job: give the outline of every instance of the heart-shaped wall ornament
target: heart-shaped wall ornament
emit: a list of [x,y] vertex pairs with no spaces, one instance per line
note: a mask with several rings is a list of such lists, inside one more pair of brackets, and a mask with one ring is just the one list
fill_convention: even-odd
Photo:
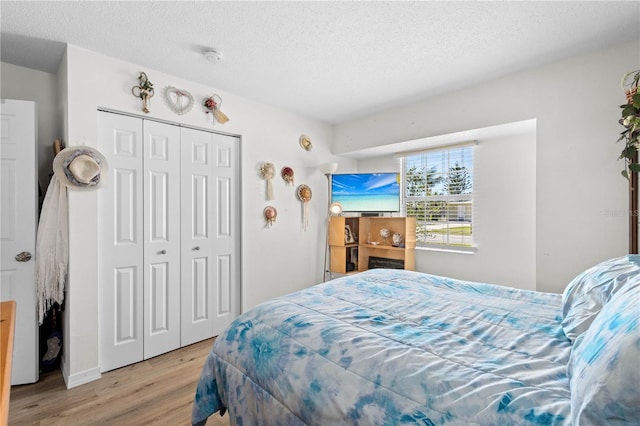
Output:
[[178,89],[169,85],[165,90],[165,99],[170,108],[177,114],[181,115],[185,114],[190,111],[194,104],[194,99],[192,95],[188,92],[186,90]]

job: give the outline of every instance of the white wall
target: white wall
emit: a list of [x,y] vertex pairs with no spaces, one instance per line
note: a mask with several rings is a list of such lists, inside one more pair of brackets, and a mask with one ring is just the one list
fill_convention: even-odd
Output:
[[[491,283],[532,290],[536,290],[536,241],[535,237],[536,215],[536,171],[535,150],[536,140],[535,131],[499,137],[495,136],[479,138],[474,150],[473,241],[477,251],[473,253],[456,253],[427,249],[416,249],[416,270],[460,279]],[[362,172],[385,171],[395,170],[399,172],[399,160],[391,156],[384,156],[358,161],[358,170]]]
[[0,61],[0,98],[7,99],[27,100],[36,102],[38,127],[37,132],[38,147],[37,148],[39,180],[44,196],[49,180],[49,176],[52,172],[53,150],[52,146],[55,139],[61,137],[59,126],[58,95],[56,75],[6,63]]
[[618,123],[620,112],[618,106],[624,102],[624,96],[619,86],[620,78],[627,72],[640,67],[640,41],[632,41],[621,45],[564,60],[405,106],[341,124],[335,127],[333,145],[335,154],[343,154],[377,146],[531,119],[537,119],[536,165],[536,288],[541,291],[560,292],[576,274],[599,261],[626,253],[628,241],[627,215],[610,215],[611,211],[628,212],[627,183],[620,175],[623,164],[617,160],[621,147],[615,142],[621,129]]
[[357,172],[364,173],[394,172],[400,172],[400,160],[393,155],[385,155],[383,156],[378,156],[359,160],[357,167],[358,167]]

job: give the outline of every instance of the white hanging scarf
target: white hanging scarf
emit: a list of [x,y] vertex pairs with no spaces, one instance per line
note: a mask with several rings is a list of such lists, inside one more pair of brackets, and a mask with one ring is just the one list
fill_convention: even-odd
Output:
[[55,175],[52,178],[46,193],[38,226],[35,263],[36,297],[39,324],[42,324],[47,311],[56,302],[60,304],[63,302],[69,254],[68,233],[68,213],[67,188],[60,184]]
[[54,174],[47,189],[41,213],[37,234],[35,268],[36,294],[39,324],[42,323],[47,312],[54,303],[63,304],[69,257],[69,233],[67,187],[77,191],[92,191],[101,187],[106,179],[108,168],[106,158],[94,148],[82,145],[65,148],[58,152],[54,158],[53,165]]

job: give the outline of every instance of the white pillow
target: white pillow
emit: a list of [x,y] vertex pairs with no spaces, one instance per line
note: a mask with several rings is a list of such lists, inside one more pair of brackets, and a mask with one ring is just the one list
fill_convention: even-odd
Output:
[[586,270],[577,276],[566,288],[563,294],[563,317],[562,326],[565,334],[574,344],[578,336],[586,331],[608,300],[630,280],[637,279],[640,275],[640,255],[627,255],[605,261]]
[[640,420],[640,278],[630,282],[609,300],[585,333],[579,336],[580,344],[572,349],[568,367],[571,391],[571,425],[622,425],[637,424]]

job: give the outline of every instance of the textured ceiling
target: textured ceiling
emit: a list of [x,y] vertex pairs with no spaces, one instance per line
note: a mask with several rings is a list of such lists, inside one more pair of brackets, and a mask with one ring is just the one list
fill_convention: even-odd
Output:
[[[504,2],[435,2],[227,2],[211,1],[133,2],[119,1],[101,2],[63,1],[45,2],[0,1],[1,22],[1,61],[55,73],[66,43],[138,64],[333,124],[562,58],[640,37],[640,1]],[[224,56],[218,64],[209,63],[201,53],[209,46],[221,50]]]

